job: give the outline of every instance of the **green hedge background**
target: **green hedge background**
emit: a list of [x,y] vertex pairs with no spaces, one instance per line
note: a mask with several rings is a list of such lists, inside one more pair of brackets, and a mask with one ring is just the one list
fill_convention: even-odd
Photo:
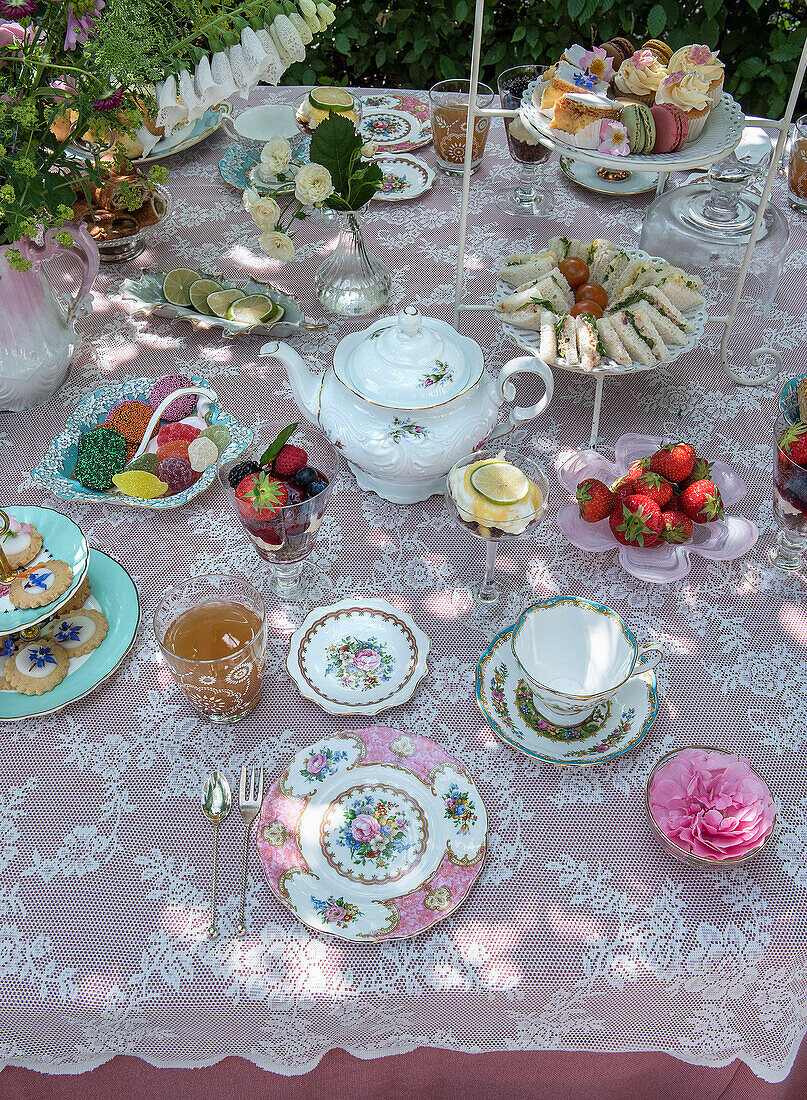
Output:
[[[726,87],[742,104],[746,113],[775,118],[781,117],[807,31],[805,0],[636,0],[539,0],[533,4],[510,0],[488,0],[485,14],[481,78],[495,88],[497,73],[514,64],[525,62],[552,63],[564,46],[576,42],[589,46],[622,34],[638,45],[649,38],[663,39],[673,50],[688,43],[705,43],[719,52],[727,67]],[[331,28],[333,36],[310,49],[305,61],[288,69],[283,84],[339,83],[344,85],[427,88],[440,79],[468,75],[473,24],[473,0],[342,0]],[[798,111],[807,110],[804,93]]]

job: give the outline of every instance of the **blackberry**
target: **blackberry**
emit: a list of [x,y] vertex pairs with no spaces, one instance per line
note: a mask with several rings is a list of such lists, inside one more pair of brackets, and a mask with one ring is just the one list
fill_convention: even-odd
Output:
[[228,474],[228,482],[233,489],[236,489],[242,480],[250,474],[257,473],[260,471],[260,466],[255,462],[251,460],[247,460],[236,465]]

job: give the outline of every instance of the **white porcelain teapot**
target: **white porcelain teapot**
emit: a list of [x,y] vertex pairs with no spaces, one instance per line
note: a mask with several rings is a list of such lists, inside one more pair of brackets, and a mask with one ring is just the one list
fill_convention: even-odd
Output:
[[[408,305],[395,317],[381,318],[365,329],[345,336],[335,350],[333,365],[321,376],[312,372],[298,353],[284,343],[266,343],[259,354],[280,359],[286,368],[297,406],[312,423],[317,423],[346,458],[361,487],[395,503],[412,503],[443,492],[448,469],[488,439],[507,434],[515,425],[534,418],[546,408],[553,393],[553,379],[549,367],[534,356],[522,356],[505,364],[495,380],[486,372],[481,347],[472,339],[459,335],[449,323],[422,315],[417,308]],[[539,375],[546,390],[540,401],[530,408],[512,407],[509,422],[494,430],[501,405],[516,396],[510,377],[521,372]]]

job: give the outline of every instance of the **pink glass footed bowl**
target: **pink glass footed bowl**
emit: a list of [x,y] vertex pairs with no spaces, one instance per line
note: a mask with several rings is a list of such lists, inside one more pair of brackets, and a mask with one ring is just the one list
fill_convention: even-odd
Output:
[[[661,757],[655,764],[647,778],[645,789],[645,808],[651,829],[662,848],[676,860],[692,867],[711,871],[731,868],[748,862],[760,854],[774,834],[777,818],[776,808],[767,783],[752,765],[738,754],[710,746],[690,745],[675,749]],[[756,784],[766,801],[765,811],[761,819],[757,814],[757,826],[754,831],[749,825],[749,842],[740,855],[721,858],[712,858],[696,854],[693,850],[678,843],[666,833],[655,817],[651,805],[654,781],[661,769],[673,762],[684,753],[692,750],[724,757],[727,763],[741,763],[745,765],[745,778]],[[715,813],[716,807],[710,812]]]
[[[725,514],[725,519],[694,525],[693,540],[683,545],[662,544],[648,548],[621,545],[612,534],[607,519],[592,524],[581,519],[577,503],[560,507],[557,517],[558,526],[565,538],[578,549],[598,553],[618,549],[618,560],[625,572],[643,581],[666,584],[681,580],[691,572],[693,555],[716,561],[731,561],[741,557],[754,547],[759,537],[759,530],[752,521],[742,516]],[[634,461],[649,456],[665,442],[659,437],[627,433],[616,442],[613,462],[593,450],[587,449],[568,455],[557,469],[558,481],[573,497],[580,482],[589,477],[598,478],[609,486],[625,474]],[[726,464],[718,460],[713,463],[711,477],[720,492],[727,512],[747,495],[747,484]]]

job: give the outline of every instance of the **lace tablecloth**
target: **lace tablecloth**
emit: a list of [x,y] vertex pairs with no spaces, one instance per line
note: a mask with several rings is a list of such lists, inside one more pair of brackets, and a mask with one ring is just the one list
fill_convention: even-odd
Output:
[[[407,508],[358,491],[352,475],[343,472],[310,567],[319,604],[361,594],[386,597],[410,612],[431,637],[430,674],[410,703],[381,717],[387,725],[428,735],[465,762],[484,796],[490,819],[488,862],[464,907],[429,933],[404,942],[357,946],[313,934],[270,896],[255,853],[251,855],[245,939],[235,938],[243,825],[236,809],[220,830],[220,940],[205,939],[212,834],[199,809],[202,780],[217,765],[236,783],[241,763],[263,761],[271,778],[298,748],[325,734],[371,723],[326,715],[300,696],[284,671],[289,637],[309,608],[270,602],[269,676],[260,708],[234,728],[213,727],[196,718],[157,660],[149,618],[167,583],[198,572],[239,571],[265,588],[263,569],[216,487],[186,507],[162,514],[44,500],[79,521],[91,544],[114,554],[133,575],[143,603],[143,620],[134,651],[118,674],[92,695],[51,717],[0,727],[0,1061],[50,1072],[77,1072],[126,1051],[161,1066],[203,1066],[235,1054],[281,1074],[303,1074],[334,1046],[366,1058],[428,1046],[461,1050],[659,1050],[700,1065],[721,1066],[739,1057],[769,1081],[786,1076],[807,1026],[807,617],[802,593],[788,592],[766,565],[772,538],[771,433],[778,386],[738,389],[718,371],[718,328],[696,350],[669,367],[606,384],[600,431],[604,453],[626,431],[679,435],[736,467],[751,489],[737,511],[760,524],[761,541],[744,559],[726,565],[695,560],[690,576],[668,587],[637,582],[621,571],[614,554],[590,555],[565,544],[552,517],[566,498],[552,472],[557,452],[588,443],[593,381],[558,370],[551,408],[522,435],[551,474],[550,516],[532,540],[506,548],[499,571],[511,590],[489,622],[469,614],[468,587],[481,567],[480,547],[452,525],[439,498]],[[611,763],[580,770],[535,763],[498,742],[474,704],[474,669],[485,644],[529,602],[563,592],[592,597],[623,613],[640,637],[663,644],[659,717],[639,749]],[[70,379],[58,396],[32,413],[0,418],[2,502],[41,503],[44,495],[27,476],[82,395],[109,381],[180,371],[209,378],[226,410],[255,428],[284,425],[297,416],[282,368],[256,358],[259,336],[230,343],[159,317],[133,320],[116,292],[137,265],[103,268]],[[741,749],[764,771],[780,804],[778,835],[758,861],[726,875],[695,873],[661,852],[644,820],[643,791],[647,771],[664,751],[690,741]],[[141,262],[165,269],[183,264],[239,276],[244,268],[296,291],[316,318],[312,273],[335,239],[331,226],[315,220],[300,227],[298,257],[286,270],[262,256],[239,193],[222,182],[217,165],[229,142],[221,134],[169,162],[175,207],[160,243]],[[497,261],[512,251],[532,251],[555,234],[638,243],[633,228],[647,201],[598,198],[565,181],[554,155],[543,176],[554,208],[534,229],[505,221],[492,201],[494,188],[513,177],[501,123],[495,121],[482,170],[472,180],[468,250],[469,298],[492,292]],[[441,182],[415,203],[372,204],[367,236],[395,275],[391,309],[416,299],[429,314],[451,318],[459,190]],[[784,378],[805,371],[807,220],[790,213],[793,237],[769,337],[785,358]],[[490,314],[466,314],[460,327],[479,339],[494,370],[514,354]],[[327,332],[293,343],[322,370],[350,324],[331,319]],[[254,99],[292,98],[297,89],[260,90]]]

